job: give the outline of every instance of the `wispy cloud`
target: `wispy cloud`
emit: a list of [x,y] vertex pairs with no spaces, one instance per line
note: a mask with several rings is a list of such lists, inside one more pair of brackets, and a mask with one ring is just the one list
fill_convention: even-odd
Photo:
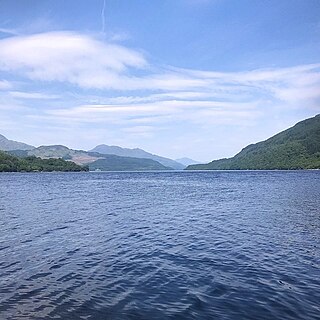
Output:
[[12,84],[8,81],[4,80],[0,80],[0,90],[7,90],[12,88]]
[[13,36],[19,35],[19,32],[17,30],[8,28],[0,28],[0,33],[2,33],[8,35],[15,35]]
[[150,97],[156,101],[162,95],[180,96],[181,99],[190,99],[202,96],[204,98],[227,99],[235,96],[249,99],[258,94],[267,95],[271,98],[289,101],[294,97],[299,99],[299,95],[292,95],[293,91],[300,91],[303,98],[313,98],[318,96],[317,92],[320,82],[320,64],[303,65],[289,68],[280,68],[239,72],[218,72],[193,70],[170,67],[161,67],[152,65],[141,52],[111,43],[105,42],[91,36],[72,32],[51,32],[26,36],[14,36],[0,40],[0,70],[20,75],[33,80],[68,83],[84,88],[128,91],[143,90],[161,92],[159,96],[155,94]]
[[106,21],[105,13],[106,5],[106,0],[103,0],[103,4],[101,12],[101,17],[102,27],[102,31],[103,35],[105,33]]
[[9,95],[15,98],[26,99],[39,99],[43,100],[50,99],[57,99],[61,97],[58,95],[47,94],[38,92],[26,92],[16,91],[12,91],[8,93],[10,94]]

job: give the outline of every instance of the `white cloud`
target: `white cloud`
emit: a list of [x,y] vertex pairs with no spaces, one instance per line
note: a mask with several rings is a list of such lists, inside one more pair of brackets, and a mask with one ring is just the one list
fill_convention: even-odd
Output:
[[0,103],[0,111],[6,111],[10,112],[17,111],[31,111],[32,109],[26,106],[17,104],[4,103]]
[[[299,104],[303,103],[305,108],[306,107],[312,107],[314,103],[317,103],[317,99],[319,99],[320,97],[320,86],[318,86],[320,85],[316,86],[304,87],[306,86],[299,87],[295,87],[295,86],[287,88],[274,88],[274,92],[275,96],[281,100],[289,103],[293,103],[295,106],[299,107]],[[309,106],[305,106],[305,104],[309,104]],[[318,105],[319,110],[320,110],[320,106]]]
[[119,81],[118,75],[124,72],[131,67],[138,68],[142,68],[147,65],[146,61],[140,53],[115,44],[107,44],[85,35],[69,32],[51,32],[27,36],[20,36],[7,38],[0,40],[0,69],[6,71],[18,73],[34,80],[53,81],[67,82],[84,87],[91,87],[104,88],[113,86],[113,81],[117,85]]

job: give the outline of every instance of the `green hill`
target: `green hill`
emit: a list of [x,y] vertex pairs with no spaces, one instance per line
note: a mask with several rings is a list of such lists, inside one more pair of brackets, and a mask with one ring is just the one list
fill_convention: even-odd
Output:
[[172,168],[166,167],[160,163],[156,161],[149,159],[138,158],[118,156],[114,155],[103,155],[104,159],[99,159],[89,164],[89,169],[93,171],[95,170],[108,171],[140,171],[161,170],[172,170]]
[[13,155],[8,154],[4,152],[0,151],[0,172],[22,172],[43,171],[47,172],[58,171],[63,171],[67,172],[72,171],[88,171],[89,168],[80,166],[72,162],[61,159],[42,159],[32,156],[27,157],[23,158],[19,158]]
[[232,158],[216,160],[207,164],[193,165],[187,167],[186,170],[244,170],[249,169],[253,170],[257,169],[320,169],[320,114],[312,118],[307,119],[298,123],[294,126],[264,141],[247,146],[239,153]]

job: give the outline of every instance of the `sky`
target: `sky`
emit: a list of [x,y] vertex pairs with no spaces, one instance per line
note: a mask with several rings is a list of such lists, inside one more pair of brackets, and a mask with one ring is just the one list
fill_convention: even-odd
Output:
[[205,162],[234,155],[247,145],[263,140],[293,125],[297,122],[320,113],[320,0],[314,0],[136,0],[0,0],[0,133],[11,139],[35,145],[62,144],[75,149],[89,150],[99,144],[116,145],[131,148],[139,147],[147,151],[171,158],[188,157]]

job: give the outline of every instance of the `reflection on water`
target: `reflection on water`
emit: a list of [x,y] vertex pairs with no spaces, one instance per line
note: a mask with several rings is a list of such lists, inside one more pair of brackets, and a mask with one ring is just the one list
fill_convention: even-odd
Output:
[[320,207],[320,172],[313,171],[285,172],[181,172],[137,173],[70,173],[0,174],[0,319],[306,319],[319,319],[320,284],[319,269]]

